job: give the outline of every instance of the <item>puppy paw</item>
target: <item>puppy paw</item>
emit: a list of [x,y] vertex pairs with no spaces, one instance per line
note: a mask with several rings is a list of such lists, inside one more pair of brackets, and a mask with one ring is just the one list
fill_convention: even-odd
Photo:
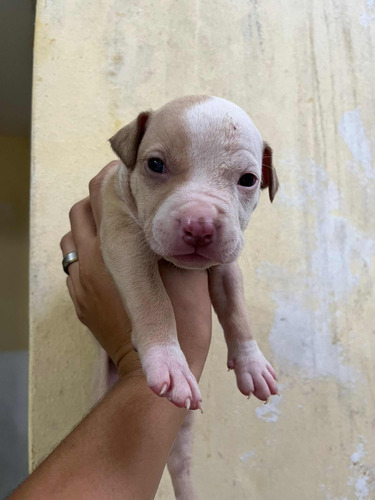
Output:
[[190,370],[185,357],[182,351],[178,345],[159,345],[154,346],[147,350],[142,357],[142,365],[147,381],[149,387],[158,395],[166,398],[178,407],[190,409],[202,409],[202,399],[196,379]]
[[270,396],[278,393],[276,381],[276,374],[272,366],[266,359],[260,350],[255,340],[247,341],[237,342],[228,349],[228,369],[234,369],[236,376],[238,388],[243,394],[249,396],[253,394],[262,401],[267,401]]

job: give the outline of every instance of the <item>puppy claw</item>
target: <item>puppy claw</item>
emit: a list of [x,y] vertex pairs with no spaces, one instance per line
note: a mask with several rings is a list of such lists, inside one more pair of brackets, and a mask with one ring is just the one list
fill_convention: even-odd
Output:
[[202,402],[200,400],[198,403],[198,407],[202,415],[204,413],[203,410]]
[[187,398],[185,402],[185,407],[188,411],[190,408],[191,402],[190,398]]
[[250,399],[252,392],[250,392],[247,397],[247,399]]
[[159,394],[159,396],[163,396],[166,392],[168,387],[168,384],[166,383],[164,384],[163,384],[162,388]]
[[269,402],[270,398],[269,396],[265,401],[264,403],[265,405]]

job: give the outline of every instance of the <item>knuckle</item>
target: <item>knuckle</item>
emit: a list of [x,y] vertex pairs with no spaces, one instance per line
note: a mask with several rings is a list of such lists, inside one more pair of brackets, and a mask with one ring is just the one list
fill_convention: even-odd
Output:
[[119,166],[121,162],[118,160],[113,160],[104,168],[109,169],[114,168]]
[[67,240],[70,236],[70,232],[68,233],[67,233],[61,238],[60,242],[60,246],[61,250],[63,250],[65,246],[65,244]]
[[91,197],[95,195],[96,195],[100,188],[102,182],[102,178],[98,175],[89,181],[89,192]]
[[80,202],[76,202],[71,208],[69,212],[69,217],[70,221],[75,217],[77,212],[80,210],[82,201],[78,201]]

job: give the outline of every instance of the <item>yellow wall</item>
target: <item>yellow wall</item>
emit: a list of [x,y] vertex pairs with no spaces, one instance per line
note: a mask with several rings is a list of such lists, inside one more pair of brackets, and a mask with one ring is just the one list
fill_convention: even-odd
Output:
[[30,141],[27,137],[0,136],[0,170],[1,174],[0,191],[0,259],[1,267],[0,290],[0,351],[6,351],[27,349],[28,345],[28,254],[29,238],[28,229],[29,207],[29,177],[30,155]]
[[[38,2],[35,50],[32,153],[31,280],[30,462],[33,467],[69,431],[103,390],[103,359],[97,345],[77,321],[65,285],[59,246],[60,238],[68,228],[68,210],[74,202],[87,194],[87,182],[113,156],[106,139],[143,109],[154,108],[181,94],[208,93],[231,99],[246,109],[274,150],[281,188],[272,207],[264,194],[248,229],[246,249],[240,261],[245,277],[246,297],[262,349],[278,368],[281,395],[265,406],[254,399],[248,401],[237,392],[233,374],[225,371],[225,341],[216,322],[212,347],[201,386],[206,413],[198,415],[194,455],[196,484],[202,498],[274,500],[369,499],[375,496],[374,402],[375,367],[374,330],[375,175],[373,163],[375,128],[374,65],[375,9],[374,2],[271,0],[262,1],[186,0],[84,2],[80,0]],[[159,499],[171,498],[169,479],[164,478],[159,493]]]

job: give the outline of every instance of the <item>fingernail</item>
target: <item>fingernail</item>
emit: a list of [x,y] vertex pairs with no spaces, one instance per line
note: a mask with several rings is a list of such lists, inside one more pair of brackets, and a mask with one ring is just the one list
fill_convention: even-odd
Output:
[[167,389],[168,385],[166,382],[162,387],[161,392],[160,390],[159,396],[160,396],[164,395]]

